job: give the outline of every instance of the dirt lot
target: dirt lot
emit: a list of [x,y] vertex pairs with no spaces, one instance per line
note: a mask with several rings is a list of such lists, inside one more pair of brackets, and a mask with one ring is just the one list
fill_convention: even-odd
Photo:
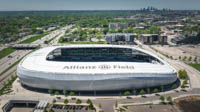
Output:
[[171,47],[167,45],[166,46],[154,45],[150,46],[152,47],[160,52],[161,52],[170,56],[174,56],[172,57],[178,59],[179,55],[180,56],[183,58],[185,56],[189,57],[192,56],[194,60],[194,57],[198,57],[199,60],[200,58],[200,51],[199,53],[200,49],[200,46],[188,46],[190,45],[186,46]]
[[141,105],[139,106],[128,106],[128,111],[126,112],[177,112],[176,109],[177,108],[171,105],[150,105],[152,106],[148,105]]
[[179,109],[183,111],[184,112],[200,112],[200,96],[193,96],[195,97],[191,97],[183,98],[175,100],[175,102]]

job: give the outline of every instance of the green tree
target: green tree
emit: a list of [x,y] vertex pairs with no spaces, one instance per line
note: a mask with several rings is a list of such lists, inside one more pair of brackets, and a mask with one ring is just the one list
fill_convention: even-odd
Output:
[[145,94],[145,91],[142,89],[141,88],[140,93],[141,95]]
[[124,94],[126,96],[130,95],[131,93],[129,91],[125,91]]
[[184,62],[187,58],[188,57],[184,56],[183,60]]
[[171,104],[172,102],[172,98],[173,97],[169,96],[167,98],[168,103]]
[[68,104],[69,103],[68,99],[65,99],[64,102],[64,104]]
[[153,91],[154,93],[158,93],[159,91],[156,87]]
[[63,90],[63,93],[66,97],[67,91],[67,90]]
[[70,96],[74,96],[76,94],[74,92],[70,92],[69,94]]
[[48,92],[50,94],[54,93],[53,92],[53,89],[49,89]]
[[89,104],[93,102],[89,99],[85,102],[88,104]]
[[150,88],[146,88],[147,93],[150,94]]
[[179,58],[180,61],[182,59],[180,55]]
[[190,56],[188,59],[188,61],[192,61],[192,57]]
[[83,102],[79,99],[77,99],[76,102],[76,104],[81,104]]
[[181,86],[182,90],[183,89],[185,88],[185,84],[183,83]]
[[59,95],[59,91],[57,91],[56,90],[55,95]]
[[160,96],[161,103],[162,102],[166,101],[165,100],[164,96]]
[[116,100],[115,105],[115,107],[118,107],[118,102]]
[[56,99],[53,99],[52,103],[54,103],[52,104],[56,103]]
[[183,84],[188,84],[187,80],[185,79],[183,82]]
[[164,86],[162,85],[160,86],[162,93],[164,90]]
[[197,57],[195,57],[194,60],[194,62],[197,62]]
[[137,89],[134,89],[133,92],[134,95],[138,94],[137,93]]
[[176,83],[175,85],[174,83],[172,86],[172,89],[176,89],[177,87]]
[[96,37],[99,41],[103,38],[103,35],[100,33],[98,33],[97,32]]
[[109,29],[108,28],[104,28],[103,33],[106,35],[108,33]]

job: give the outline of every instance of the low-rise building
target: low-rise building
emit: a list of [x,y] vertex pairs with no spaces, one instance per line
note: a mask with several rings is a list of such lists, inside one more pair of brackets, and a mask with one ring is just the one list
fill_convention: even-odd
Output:
[[166,35],[152,34],[142,34],[139,39],[143,44],[167,44],[167,36]]
[[136,39],[136,34],[126,33],[113,33],[111,34],[107,34],[106,36],[106,40],[108,44],[133,44],[134,42],[135,37]]
[[117,28],[123,29],[127,29],[128,27],[128,23],[110,23],[109,26],[110,29],[119,29]]

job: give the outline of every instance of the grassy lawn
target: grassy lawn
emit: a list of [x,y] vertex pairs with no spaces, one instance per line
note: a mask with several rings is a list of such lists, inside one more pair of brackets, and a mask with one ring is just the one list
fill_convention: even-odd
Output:
[[67,42],[64,44],[107,44],[107,42],[106,41],[94,42],[82,41],[79,41],[75,42]]
[[188,64],[191,66],[195,68],[199,71],[200,71],[200,64]]
[[26,44],[31,43],[39,39],[40,39],[45,36],[49,34],[51,32],[45,32],[47,33],[40,34],[27,39],[19,43],[20,44]]
[[1,59],[7,56],[17,50],[14,49],[12,48],[6,48],[0,51],[0,59]]

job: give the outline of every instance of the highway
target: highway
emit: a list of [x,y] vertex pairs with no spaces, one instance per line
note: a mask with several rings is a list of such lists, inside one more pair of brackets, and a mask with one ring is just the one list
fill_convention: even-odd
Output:
[[19,59],[21,58],[29,52],[31,51],[25,50],[18,50],[9,55],[10,56],[12,56],[12,58],[10,58],[7,56],[1,59],[0,62],[0,69],[1,67],[0,72],[1,73],[11,65]]
[[[8,55],[12,57],[9,57],[7,56],[1,59],[0,62],[0,73],[1,73],[14,63],[18,60],[20,59],[27,54],[31,52],[31,50],[18,50]],[[66,30],[72,27],[74,25],[68,25],[70,26],[66,26],[60,29],[58,29],[54,31],[42,38],[38,40],[37,40],[31,44],[40,44],[42,47],[45,46],[44,41],[46,41],[55,37],[56,36],[58,37],[50,43],[52,43],[52,44],[56,45],[58,41],[59,38],[64,35]],[[10,69],[5,73],[0,76],[0,88],[3,87],[3,83],[5,82],[10,78],[13,73],[14,72],[16,71],[17,65],[15,66]],[[2,49],[8,47],[10,44],[6,44],[5,46],[1,46],[0,49]],[[15,44],[19,43],[19,42],[24,40],[24,37],[22,40],[12,43],[11,44]],[[28,38],[32,37],[33,36],[28,36]]]

